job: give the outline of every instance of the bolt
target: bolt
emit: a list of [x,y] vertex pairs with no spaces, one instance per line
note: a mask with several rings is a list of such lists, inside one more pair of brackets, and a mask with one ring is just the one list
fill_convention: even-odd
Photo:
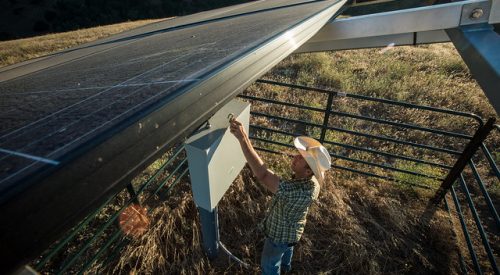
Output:
[[482,17],[484,12],[483,11],[481,8],[477,8],[475,9],[471,12],[471,13],[469,17],[471,18],[469,19],[474,19],[472,20],[478,19]]

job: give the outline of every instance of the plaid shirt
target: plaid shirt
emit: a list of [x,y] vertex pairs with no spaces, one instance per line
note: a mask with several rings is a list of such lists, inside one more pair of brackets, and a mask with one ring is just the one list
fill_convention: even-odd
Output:
[[318,197],[320,186],[314,177],[310,179],[293,180],[280,182],[278,190],[274,195],[272,199],[268,214],[264,220],[264,232],[266,236],[270,238],[275,242],[292,244],[299,241],[304,230],[308,210],[313,201]]

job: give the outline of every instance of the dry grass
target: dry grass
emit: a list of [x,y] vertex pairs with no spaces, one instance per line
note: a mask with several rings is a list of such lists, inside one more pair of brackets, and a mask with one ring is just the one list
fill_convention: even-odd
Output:
[[496,114],[481,89],[471,76],[465,64],[451,43],[439,44],[413,47],[407,46],[394,48],[384,53],[377,49],[355,50],[336,52],[315,53],[294,55],[277,65],[269,76],[275,76],[282,80],[313,86],[327,87],[353,93],[374,96],[384,98],[469,112],[473,112],[484,117]]
[[[454,274],[459,273],[456,242],[447,213],[439,209],[430,219],[423,218],[429,194],[411,194],[391,185],[374,183],[362,178],[334,172],[330,172],[322,189],[319,200],[311,209],[305,234],[295,250],[293,265],[295,274],[398,274],[402,273],[425,274],[431,273]],[[155,225],[142,238],[135,240],[122,251],[122,256],[118,261],[102,266],[99,272],[123,274],[253,274],[259,272],[259,262],[263,241],[263,235],[255,229],[261,220],[272,196],[254,181],[249,170],[245,169],[226,194],[219,206],[219,213],[222,242],[235,254],[251,266],[247,270],[234,263],[226,261],[223,255],[219,261],[210,262],[204,256],[200,246],[201,241],[197,214],[187,182],[179,187],[172,199],[157,205],[152,213]],[[282,156],[265,155],[266,162],[280,164],[272,169],[281,171],[283,163],[290,161]]]
[[99,39],[134,28],[139,27],[144,25],[161,21],[160,19],[155,19],[151,20],[142,20],[117,24],[61,33],[52,34],[31,38],[0,42],[0,67],[6,66],[42,56]]

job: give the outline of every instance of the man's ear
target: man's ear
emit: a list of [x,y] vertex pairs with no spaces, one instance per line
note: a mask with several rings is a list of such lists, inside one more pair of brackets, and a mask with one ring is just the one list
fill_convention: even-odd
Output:
[[306,171],[308,175],[309,176],[313,176],[314,174],[315,173],[311,170],[313,169],[307,168]]

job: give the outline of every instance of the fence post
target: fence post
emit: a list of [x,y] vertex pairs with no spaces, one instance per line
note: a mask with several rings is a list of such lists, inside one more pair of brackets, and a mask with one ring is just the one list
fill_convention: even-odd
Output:
[[333,100],[334,94],[333,92],[329,92],[328,95],[327,103],[325,111],[325,114],[323,122],[321,131],[320,142],[323,143],[325,139],[326,132],[328,125],[329,117],[330,117]]
[[459,176],[468,162],[473,156],[482,143],[486,138],[492,129],[494,128],[495,118],[490,117],[486,123],[478,129],[450,171],[446,177],[443,181],[440,187],[437,191],[433,199],[436,204],[440,202],[444,197],[447,192]]
[[137,204],[140,204],[137,192],[132,184],[133,183],[129,183],[126,187],[128,192],[131,197],[132,199],[133,197],[133,202]]

